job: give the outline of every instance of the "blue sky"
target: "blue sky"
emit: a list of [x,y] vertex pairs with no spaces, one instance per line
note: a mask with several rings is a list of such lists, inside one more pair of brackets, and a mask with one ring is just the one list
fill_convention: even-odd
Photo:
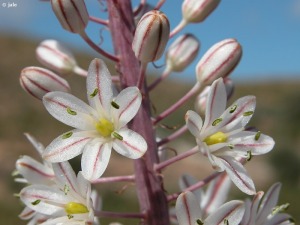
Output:
[[[183,74],[174,74],[173,77],[187,77],[191,80],[195,80],[194,69],[197,62],[207,49],[215,43],[226,38],[235,38],[243,45],[243,57],[239,65],[233,73],[234,78],[240,80],[253,80],[300,78],[300,0],[223,0],[215,11],[202,24],[193,24],[185,28],[183,32],[190,32],[197,36],[201,42],[201,48],[200,53],[197,59]],[[49,3],[36,0],[0,0],[0,34],[9,33],[23,37],[33,38],[38,41],[46,39],[56,39],[67,44],[70,48],[78,48],[81,50],[88,51],[87,45],[76,35],[64,31],[60,26],[52,11]],[[182,0],[168,0],[162,9],[170,19],[171,25],[173,29],[181,19],[181,8]],[[86,0],[88,6],[88,10],[91,15],[106,18],[105,12],[102,12],[96,0]],[[99,42],[100,26],[90,23],[88,28],[88,32],[92,31],[91,36],[95,42]],[[108,31],[103,31],[105,38],[103,45],[108,51],[112,51],[109,44]],[[156,0],[148,0],[149,3],[156,3]],[[8,4],[12,5],[16,6],[8,8]],[[161,61],[156,64],[160,65],[164,62]]]

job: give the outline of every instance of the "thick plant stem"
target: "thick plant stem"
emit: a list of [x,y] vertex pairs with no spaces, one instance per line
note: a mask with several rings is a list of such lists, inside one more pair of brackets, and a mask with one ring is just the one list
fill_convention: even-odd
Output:
[[[161,176],[153,169],[154,165],[158,163],[157,147],[155,139],[155,134],[152,125],[150,110],[150,103],[145,81],[141,89],[143,96],[142,104],[140,110],[129,125],[129,127],[137,132],[144,137],[148,145],[147,151],[141,159],[135,160],[134,164],[135,172],[135,180],[141,213],[145,214],[145,218],[142,222],[142,224],[153,225],[169,225],[168,203],[163,189]],[[109,14],[109,26],[112,34],[115,52],[119,59],[117,66],[117,68],[120,74],[120,82],[123,87],[131,86],[135,86],[138,82],[141,65],[134,55],[131,46],[135,28],[130,0],[107,0],[107,6]]]

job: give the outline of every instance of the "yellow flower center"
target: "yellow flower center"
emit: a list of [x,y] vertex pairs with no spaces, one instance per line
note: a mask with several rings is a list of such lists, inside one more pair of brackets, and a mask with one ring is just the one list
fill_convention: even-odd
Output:
[[100,133],[100,135],[104,137],[108,137],[112,135],[110,134],[114,131],[114,127],[113,123],[108,120],[107,120],[103,118],[101,118],[97,124],[96,122],[95,128],[96,126],[96,130]]
[[227,141],[227,137],[226,134],[225,134],[222,132],[217,132],[205,138],[204,141],[207,145],[212,145],[214,144],[223,143]]
[[87,207],[84,205],[80,203],[72,202],[70,202],[65,205],[65,210],[67,214],[80,214],[87,213],[89,212]]

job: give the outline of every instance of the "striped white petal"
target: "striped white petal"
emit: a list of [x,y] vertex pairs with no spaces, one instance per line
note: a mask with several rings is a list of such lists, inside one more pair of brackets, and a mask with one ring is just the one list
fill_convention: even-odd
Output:
[[29,183],[34,184],[43,184],[48,185],[52,183],[53,183],[54,174],[52,169],[42,164],[28,156],[23,156],[23,157],[17,160],[16,163],[16,168],[18,171]]
[[210,91],[207,98],[207,102],[205,115],[205,119],[203,127],[203,131],[204,131],[209,127],[213,125],[214,121],[220,117],[226,108],[227,100],[227,96],[225,86],[222,78],[220,78],[214,82],[211,86]]
[[127,88],[122,90],[119,94],[113,101],[117,104],[119,108],[114,108],[113,111],[115,118],[115,123],[116,121],[115,127],[120,128],[124,126],[135,116],[139,109],[141,104],[142,98],[141,94],[138,88],[136,87],[129,87]]
[[225,170],[230,178],[233,182],[240,190],[249,195],[253,195],[256,194],[255,186],[254,185],[253,181],[245,169],[242,164],[235,160],[234,158],[226,156],[221,156],[223,157],[215,157],[215,163],[221,168]]
[[63,210],[62,206],[68,202],[68,197],[62,192],[57,189],[42,185],[32,185],[22,189],[20,193],[20,198],[25,205],[33,210],[47,215],[51,215],[60,211]]
[[[228,202],[223,205],[217,209],[214,213],[211,214],[205,219],[204,224],[211,225],[222,225],[227,224],[234,225],[238,225],[242,219],[245,210],[244,205],[242,201],[233,200],[233,201]],[[224,222],[228,220],[228,223]]]
[[200,116],[195,112],[191,110],[189,110],[185,115],[185,119],[187,127],[192,134],[197,138],[201,137],[200,136],[201,129],[203,124],[203,122]]
[[192,192],[182,192],[178,197],[176,203],[175,210],[176,208],[176,213],[179,225],[195,225],[197,220],[200,219],[200,212],[201,210],[198,202],[195,196]]
[[264,192],[260,191],[253,197],[252,203],[248,198],[245,202],[245,212],[243,217],[242,222],[241,224],[246,225],[250,225],[255,224],[256,216],[257,218],[258,207],[261,200],[264,194]]
[[73,130],[71,131],[61,135],[52,141],[46,148],[43,154],[43,158],[48,161],[53,162],[61,162],[66,161],[82,153],[84,147],[89,141],[93,139],[93,138],[86,134],[88,132],[82,132],[78,130]]
[[118,134],[122,136],[123,140],[115,139],[114,139],[113,143],[113,147],[115,151],[124,156],[132,159],[136,159],[142,157],[146,151],[147,149],[147,144],[144,138],[139,134],[131,130],[126,128],[122,128],[122,129],[118,131]]
[[97,110],[96,111],[104,113],[106,112],[107,116],[109,116],[111,107],[111,103],[113,96],[112,86],[111,75],[106,65],[103,60],[99,59],[96,58],[91,62],[88,70],[87,81],[87,96],[90,106]]
[[86,179],[91,181],[97,179],[103,174],[106,169],[108,165],[111,153],[112,146],[110,142],[105,143],[98,141],[97,142],[93,141],[85,146],[81,161],[82,173],[82,174],[85,178]]
[[93,109],[81,100],[70,94],[62,92],[50,92],[43,97],[43,101],[44,105],[50,114],[55,118],[63,123],[75,128],[83,130],[89,130],[94,129],[94,120],[92,116],[96,114]]

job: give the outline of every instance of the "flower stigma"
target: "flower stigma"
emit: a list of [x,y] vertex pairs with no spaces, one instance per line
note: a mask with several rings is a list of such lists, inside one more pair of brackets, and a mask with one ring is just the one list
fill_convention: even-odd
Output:
[[223,143],[227,141],[227,137],[225,133],[218,131],[220,132],[217,132],[205,138],[204,141],[207,145],[212,145],[220,143]]
[[112,132],[114,131],[114,127],[113,123],[106,119],[102,118],[101,118],[97,124],[96,122],[95,128],[96,126],[96,130],[100,133],[99,134],[104,137],[108,137],[111,136]]
[[87,207],[83,204],[75,202],[70,202],[65,205],[65,210],[67,213],[68,214],[79,214],[88,213],[89,211]]

